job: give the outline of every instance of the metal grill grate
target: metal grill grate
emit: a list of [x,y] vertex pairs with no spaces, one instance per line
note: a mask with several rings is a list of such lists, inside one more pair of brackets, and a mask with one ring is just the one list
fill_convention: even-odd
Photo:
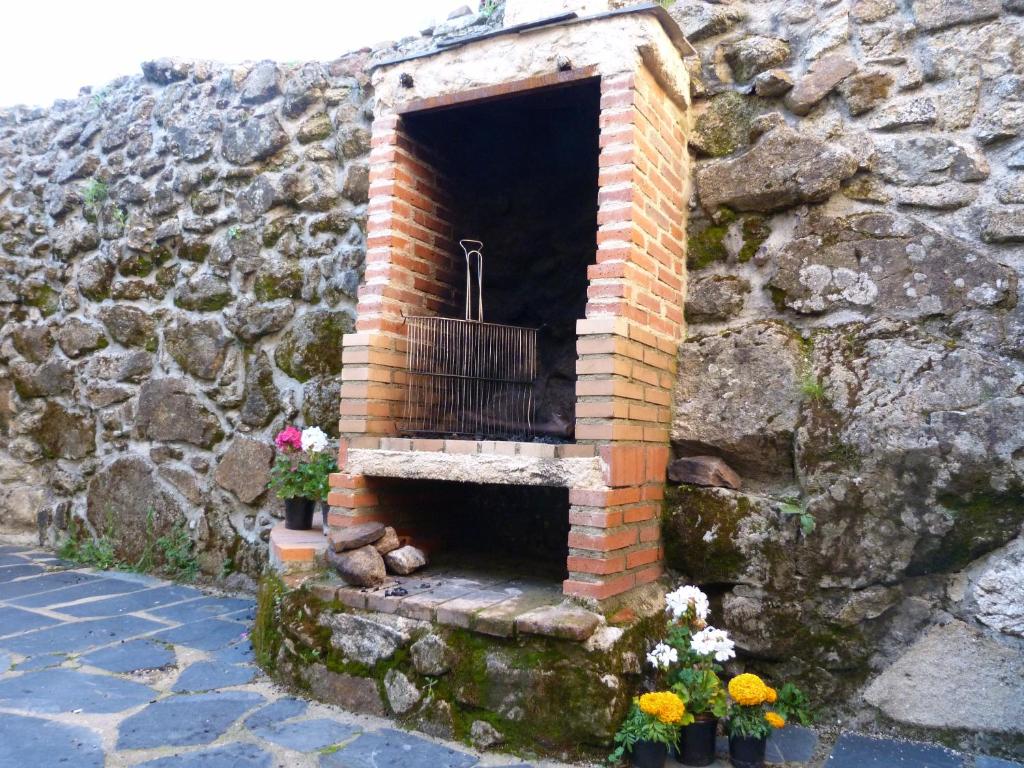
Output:
[[[505,438],[529,436],[533,428],[533,384],[537,371],[537,329],[483,322],[482,277],[482,242],[463,239],[460,243],[465,253],[467,270],[465,319],[426,317],[407,317],[408,342],[407,363],[408,381],[404,420],[399,428],[404,434]],[[477,271],[477,317],[472,318],[472,265],[475,260]]]

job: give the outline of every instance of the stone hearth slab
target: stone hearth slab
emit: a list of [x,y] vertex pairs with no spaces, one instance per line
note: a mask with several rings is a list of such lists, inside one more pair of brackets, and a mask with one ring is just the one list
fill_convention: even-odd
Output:
[[946,748],[931,744],[868,737],[857,734],[844,733],[840,736],[823,768],[891,768],[896,765],[905,768],[963,768],[964,759],[962,755]]

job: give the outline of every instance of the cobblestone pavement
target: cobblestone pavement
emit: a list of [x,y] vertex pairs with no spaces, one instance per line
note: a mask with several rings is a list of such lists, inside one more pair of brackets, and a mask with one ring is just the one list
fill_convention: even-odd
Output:
[[[255,605],[251,598],[214,595],[194,588],[135,574],[63,568],[53,553],[0,544],[0,768],[43,768],[68,764],[81,768],[144,766],[151,768],[456,768],[528,765],[511,756],[476,754],[463,746],[397,730],[386,720],[352,714],[330,706],[295,698],[265,677],[255,665],[247,634]],[[782,730],[769,745],[769,762],[849,768],[1024,768],[1006,761],[968,757],[934,746],[843,734],[830,751],[819,744],[814,731],[795,727]],[[535,761],[532,766],[559,766],[552,761]]]

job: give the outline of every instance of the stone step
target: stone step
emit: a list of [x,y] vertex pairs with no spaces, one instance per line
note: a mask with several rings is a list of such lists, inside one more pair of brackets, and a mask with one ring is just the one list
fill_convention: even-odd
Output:
[[314,570],[317,566],[317,558],[325,552],[328,544],[327,538],[322,531],[322,516],[317,512],[313,519],[313,526],[310,530],[300,531],[286,529],[283,521],[276,524],[270,533],[270,564],[278,573],[285,574]]

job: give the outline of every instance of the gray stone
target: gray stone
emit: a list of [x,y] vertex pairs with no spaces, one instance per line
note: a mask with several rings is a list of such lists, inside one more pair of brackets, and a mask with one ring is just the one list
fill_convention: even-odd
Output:
[[421,550],[411,545],[407,545],[387,553],[384,558],[388,571],[402,575],[407,575],[426,566],[427,560],[425,553]]
[[936,745],[882,738],[875,738],[849,733],[842,733],[837,741],[826,763],[831,768],[886,768],[897,765],[915,768],[961,768],[964,764],[963,757],[956,752]]
[[337,553],[329,548],[326,555],[327,563],[336,570],[346,583],[357,586],[376,586],[382,584],[386,578],[385,562],[379,553],[371,546],[365,546],[358,549]]
[[167,58],[161,58],[144,62],[140,65],[145,79],[159,85],[166,85],[186,79],[192,71],[192,63],[183,60]]
[[138,766],[148,768],[270,768],[274,763],[274,756],[254,744],[234,742],[227,745],[194,751],[148,761]]
[[91,413],[70,409],[50,399],[46,403],[32,434],[46,458],[59,458],[73,460],[82,459],[96,452],[96,432],[94,419]]
[[321,65],[317,63],[308,63],[289,73],[286,78],[283,90],[284,96],[283,113],[291,119],[299,116],[314,103],[318,100],[329,83]]
[[375,522],[368,523],[332,530],[328,538],[330,547],[336,552],[342,552],[366,546],[379,540],[384,536],[386,529],[382,523]]
[[196,377],[209,380],[215,379],[220,372],[225,360],[230,342],[218,321],[213,319],[195,320],[179,317],[164,329],[164,338],[168,352],[182,369]]
[[149,749],[158,747],[200,745],[212,743],[224,733],[244,714],[265,701],[261,695],[247,692],[220,692],[174,696],[157,701],[121,722],[116,749]]
[[61,613],[80,618],[87,618],[117,615],[121,613],[129,613],[148,610],[163,605],[201,597],[202,593],[191,588],[177,585],[169,585],[145,590],[105,600],[101,600],[64,607]]
[[889,104],[874,111],[866,121],[867,127],[881,131],[893,131],[911,128],[922,128],[933,124],[937,121],[938,112],[934,101],[930,98],[913,98]]
[[795,114],[806,115],[822,100],[845,79],[858,70],[857,63],[844,55],[829,55],[816,60],[810,66],[804,75],[786,95],[785,104]]
[[714,487],[721,487],[738,490],[742,487],[742,480],[739,475],[720,458],[713,456],[691,456],[677,459],[669,464],[668,471],[668,477],[672,482]]
[[474,747],[479,750],[487,750],[504,743],[504,736],[488,722],[480,720],[475,720],[470,727],[470,739]]
[[54,342],[50,327],[44,324],[19,324],[12,329],[11,339],[17,352],[29,361],[35,363],[43,363],[50,354],[54,346]]
[[855,0],[850,11],[851,18],[860,23],[869,23],[878,21],[891,15],[896,12],[897,8],[896,0]]
[[68,725],[56,721],[6,713],[0,719],[0,765],[11,766],[31,766],[72,764],[81,768],[102,768],[106,762],[100,734],[91,728]]
[[239,641],[246,632],[246,626],[238,622],[211,618],[156,633],[153,637],[158,640],[178,645],[182,645],[207,651],[216,651]]
[[724,321],[734,316],[742,310],[746,296],[750,291],[750,284],[745,279],[731,275],[713,275],[695,280],[689,285],[684,305],[686,319],[691,322]]
[[423,706],[414,721],[414,725],[417,730],[439,739],[453,739],[455,735],[455,723],[452,705],[448,701],[441,699],[434,699]]
[[98,253],[84,258],[78,267],[77,280],[79,289],[83,296],[94,301],[101,301],[109,295],[110,284],[115,272],[115,264],[104,254]]
[[25,398],[45,397],[57,395],[71,391],[74,384],[73,371],[66,361],[58,360],[51,360],[37,366],[20,361],[12,362],[10,370],[15,389],[20,397]]
[[11,652],[26,655],[40,655],[48,653],[77,653],[151,632],[164,626],[156,622],[136,616],[120,616],[110,618],[51,626],[9,638],[4,640],[4,649]]
[[268,158],[286,145],[288,141],[288,137],[275,116],[271,114],[263,114],[250,116],[244,123],[233,123],[225,126],[222,142],[222,153],[226,160],[237,165],[244,165]]
[[250,729],[259,729],[278,725],[286,721],[304,714],[308,708],[308,703],[300,699],[284,697],[267,705],[246,718],[245,726]]
[[358,726],[327,719],[310,719],[250,728],[255,735],[284,748],[305,753],[321,750],[349,739],[362,731]]
[[371,544],[382,556],[402,546],[401,541],[393,527],[385,527],[383,535]]
[[396,669],[391,669],[385,675],[383,681],[384,688],[392,711],[398,715],[403,715],[409,712],[420,700],[422,695],[419,689],[410,681],[406,675]]
[[[680,347],[678,384],[674,394],[675,414],[671,432],[672,443],[682,452],[693,454],[708,453],[718,455],[744,475],[749,477],[788,476],[792,473],[792,440],[800,415],[802,363],[801,340],[793,331],[780,324],[761,322],[743,326],[730,332],[688,340]],[[773,382],[769,389],[762,384],[767,381]]]
[[589,638],[603,622],[601,616],[583,608],[569,604],[543,606],[526,612],[517,617],[515,621],[516,631],[520,633],[546,636],[582,642]]
[[780,39],[755,35],[740,38],[726,45],[724,55],[732,70],[735,79],[740,82],[748,81],[757,74],[782,64],[789,58],[790,50],[788,43]]
[[1000,0],[911,0],[911,10],[918,26],[922,29],[928,31],[943,29],[947,27],[981,21],[997,17],[1001,12]]
[[335,137],[336,152],[340,160],[350,160],[364,155],[369,152],[371,136],[367,129],[358,125],[344,125],[338,127]]
[[357,614],[341,613],[337,614],[321,614],[318,620],[319,624],[331,629],[331,644],[343,654],[346,659],[370,666],[392,657],[398,650],[410,642],[414,632],[426,627],[422,622],[386,614],[361,615]]
[[210,661],[193,663],[184,669],[172,686],[171,690],[175,692],[200,692],[242,685],[249,683],[256,677],[257,671],[255,667],[247,665],[228,665]]
[[255,427],[262,427],[267,425],[281,409],[279,392],[274,381],[274,374],[267,354],[261,350],[249,359],[246,371],[244,397],[239,416],[243,424]]
[[[174,651],[165,646],[149,640],[142,639],[129,641],[93,652],[81,658],[82,664],[99,668],[116,673],[124,673],[163,668],[175,663],[176,657]],[[115,599],[116,603],[120,604],[120,599]]]
[[275,360],[279,368],[291,377],[301,381],[306,381],[314,376],[338,374],[341,369],[342,336],[354,329],[353,317],[345,311],[313,310],[298,318],[285,333],[275,351]]
[[309,669],[306,678],[312,695],[315,699],[338,705],[348,711],[379,716],[387,715],[378,690],[377,683],[374,679],[334,672],[319,664],[314,664]]
[[96,531],[109,533],[114,542],[117,552],[126,562],[135,563],[144,553],[150,536],[158,538],[169,533],[173,526],[184,520],[184,514],[173,494],[169,493],[155,476],[153,466],[140,456],[129,454],[117,458],[99,471],[90,479],[87,489],[87,514],[90,522]]
[[113,305],[101,308],[99,316],[111,337],[117,342],[125,346],[145,347],[155,351],[156,343],[155,331],[156,319],[144,310],[128,305]]
[[102,578],[75,585],[69,586],[56,590],[44,592],[18,598],[11,601],[22,608],[53,608],[88,598],[121,595],[142,589],[142,585],[124,579]]
[[181,441],[208,448],[220,441],[224,437],[218,420],[193,394],[186,381],[175,377],[149,380],[141,388],[137,407],[135,427],[140,436],[150,440],[167,441]]
[[436,677],[446,674],[450,669],[454,656],[447,644],[441,637],[435,634],[427,634],[416,641],[410,648],[413,662],[416,671],[422,675]]
[[270,61],[261,61],[253,67],[244,80],[240,93],[240,100],[245,104],[260,104],[270,100],[279,94],[277,65]]
[[767,133],[748,151],[733,159],[711,161],[697,168],[696,184],[702,205],[709,210],[725,205],[738,210],[767,212],[781,210],[803,202],[820,202],[838,191],[840,183],[854,174],[858,163],[849,152],[780,125]]
[[1019,538],[1003,549],[993,554],[980,564],[971,568],[969,593],[975,607],[975,617],[984,624],[1004,633],[1024,637],[1024,539]]
[[951,181],[939,185],[897,189],[892,198],[898,205],[938,210],[953,210],[970,204],[977,199],[979,191],[977,186]]
[[243,299],[224,313],[225,325],[242,341],[251,343],[262,337],[276,332],[284,328],[294,315],[294,304],[287,299],[265,303],[255,303],[250,300]]
[[56,620],[37,613],[9,606],[0,607],[0,637],[40,628],[58,623]]
[[887,182],[901,186],[932,185],[941,183],[949,179],[966,182],[983,180],[989,176],[990,167],[983,154],[973,146],[962,144],[942,137],[916,137],[880,140],[876,142],[876,154],[871,168]]
[[84,153],[67,159],[56,168],[51,177],[52,181],[62,184],[73,180],[90,178],[99,166],[99,160],[95,155]]
[[758,96],[767,97],[774,97],[782,95],[794,87],[794,81],[792,77],[787,71],[779,69],[773,69],[758,74],[754,79],[754,84],[755,92]]
[[894,80],[891,74],[883,70],[869,70],[856,73],[846,78],[840,85],[840,90],[846,101],[852,115],[857,116],[865,113],[873,109],[887,99]]
[[179,287],[174,299],[175,305],[181,308],[194,311],[206,312],[219,311],[229,304],[234,296],[230,284],[224,279],[207,272],[199,272],[188,279],[184,284]]
[[744,18],[744,13],[740,8],[728,5],[713,5],[703,2],[676,2],[669,6],[669,12],[679,25],[685,37],[692,43],[726,32]]
[[237,435],[231,442],[226,452],[218,461],[213,479],[223,488],[232,492],[244,503],[251,504],[263,494],[266,489],[270,476],[270,467],[273,460],[274,452],[271,446],[261,441]]
[[706,110],[697,117],[690,140],[690,146],[703,154],[717,157],[727,155],[740,148],[748,145],[751,123],[755,117],[758,103],[734,91],[727,91],[710,98]]
[[470,768],[478,763],[476,756],[450,749],[416,736],[392,729],[382,729],[362,735],[351,744],[336,752],[321,757],[321,768]]
[[818,734],[812,729],[788,722],[785,728],[773,730],[769,736],[766,746],[766,763],[771,764],[794,762],[795,763],[806,763],[812,760],[818,741]]
[[108,343],[102,326],[76,318],[69,318],[61,323],[56,332],[57,344],[68,357],[77,358],[96,350],[106,347]]
[[989,210],[985,216],[982,231],[982,238],[985,242],[994,243],[1011,243],[1024,242],[1024,208],[1003,209]]

